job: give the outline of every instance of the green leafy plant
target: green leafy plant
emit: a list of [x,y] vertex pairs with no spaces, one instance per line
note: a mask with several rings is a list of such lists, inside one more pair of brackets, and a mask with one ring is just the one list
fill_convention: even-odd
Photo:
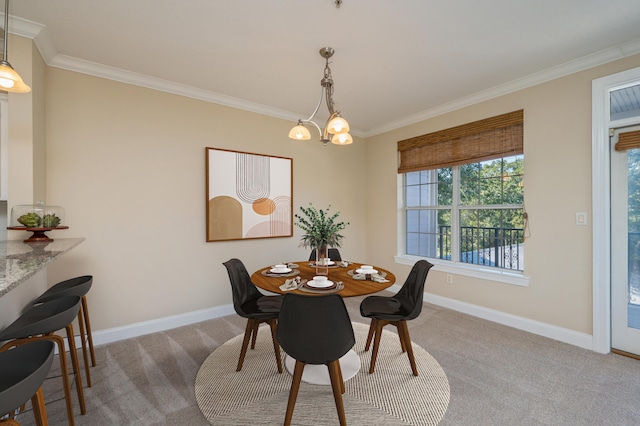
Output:
[[349,222],[336,221],[340,213],[338,212],[331,214],[329,212],[331,205],[326,210],[318,209],[309,202],[309,207],[300,207],[302,215],[296,214],[293,216],[298,220],[295,224],[307,233],[301,238],[301,246],[306,247],[317,248],[323,246],[340,247],[341,240],[345,237],[339,233],[349,225]]

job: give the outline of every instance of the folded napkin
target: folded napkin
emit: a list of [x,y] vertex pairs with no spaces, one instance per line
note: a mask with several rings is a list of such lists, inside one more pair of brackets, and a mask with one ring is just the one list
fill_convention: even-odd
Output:
[[378,274],[360,274],[354,273],[352,277],[356,280],[366,280],[368,275],[370,276],[372,281],[379,283],[390,282],[382,276]]
[[289,291],[298,289],[299,285],[300,285],[300,281],[295,278],[300,278],[298,277],[294,278],[285,280],[285,283],[283,284],[279,287],[281,291]]

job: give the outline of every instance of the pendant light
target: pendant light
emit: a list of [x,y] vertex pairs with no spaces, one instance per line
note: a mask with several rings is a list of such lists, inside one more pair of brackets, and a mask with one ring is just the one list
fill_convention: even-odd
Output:
[[[334,55],[334,49],[327,47],[323,47],[319,52],[322,57],[326,60],[323,79],[321,81],[321,96],[315,109],[308,119],[302,119],[298,120],[297,125],[293,127],[289,133],[289,138],[296,140],[309,140],[311,137],[309,130],[304,126],[305,122],[316,127],[320,135],[320,141],[325,144],[329,142],[339,145],[345,145],[350,144],[354,141],[349,133],[350,128],[348,123],[341,115],[340,111],[335,109],[335,103],[333,99],[333,81],[329,64],[329,59]],[[322,103],[323,97],[326,98],[326,102],[330,116],[323,130],[313,120]]]
[[4,25],[4,42],[3,57],[0,61],[0,89],[8,92],[23,93],[27,93],[31,91],[30,87],[26,84],[24,82],[18,73],[16,72],[8,61],[8,56],[7,52],[8,44],[8,37],[9,33],[8,28],[9,6],[9,0],[5,0]]

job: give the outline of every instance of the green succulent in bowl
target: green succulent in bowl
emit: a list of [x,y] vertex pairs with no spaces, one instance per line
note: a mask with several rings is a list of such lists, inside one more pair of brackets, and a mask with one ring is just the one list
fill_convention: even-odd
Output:
[[37,214],[32,212],[33,213],[28,213],[18,217],[17,221],[24,226],[32,228],[40,226],[42,222],[42,218]]
[[61,220],[59,217],[54,214],[45,214],[42,219],[42,226],[46,228],[54,228],[56,227],[60,224]]

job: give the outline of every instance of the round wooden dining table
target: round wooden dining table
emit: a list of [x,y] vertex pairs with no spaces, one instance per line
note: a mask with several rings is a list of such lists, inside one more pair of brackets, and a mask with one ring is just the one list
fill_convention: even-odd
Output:
[[313,292],[301,290],[294,290],[284,291],[279,288],[288,279],[299,275],[302,280],[312,280],[316,274],[316,270],[313,261],[305,261],[289,262],[289,265],[293,264],[299,267],[293,268],[291,274],[270,274],[269,272],[273,265],[262,268],[254,272],[251,276],[252,282],[258,287],[269,292],[283,294],[290,292],[309,295],[336,293],[344,297],[360,296],[375,293],[386,289],[395,283],[395,278],[394,274],[385,269],[372,265],[387,281],[381,283],[375,282],[370,279],[359,280],[352,277],[356,269],[360,268],[363,263],[351,263],[350,261],[348,266],[344,267],[338,262],[328,268],[328,280],[338,283],[342,282],[344,288],[337,291],[333,291],[329,290],[325,291],[320,290]]
[[[340,285],[336,289],[328,290],[317,290],[304,288],[284,291],[279,288],[289,279],[300,276],[301,280],[312,280],[317,274],[313,261],[307,261],[288,262],[291,270],[288,274],[276,274],[270,273],[273,265],[259,269],[251,275],[252,282],[258,287],[269,292],[282,294],[292,292],[307,295],[314,295],[335,293],[345,297],[360,296],[375,293],[383,290],[394,284],[395,280],[394,274],[385,269],[372,265],[379,275],[384,277],[386,281],[380,283],[373,281],[369,277],[359,280],[352,277],[363,263],[350,263],[344,267],[340,261],[328,267],[328,280]],[[331,385],[328,371],[324,365],[316,365],[308,364],[304,369],[302,378],[304,382],[321,385]],[[352,349],[340,359],[341,370],[344,381],[356,375],[361,366],[361,361],[356,352]],[[284,360],[286,368],[292,375],[296,361],[287,355]]]

